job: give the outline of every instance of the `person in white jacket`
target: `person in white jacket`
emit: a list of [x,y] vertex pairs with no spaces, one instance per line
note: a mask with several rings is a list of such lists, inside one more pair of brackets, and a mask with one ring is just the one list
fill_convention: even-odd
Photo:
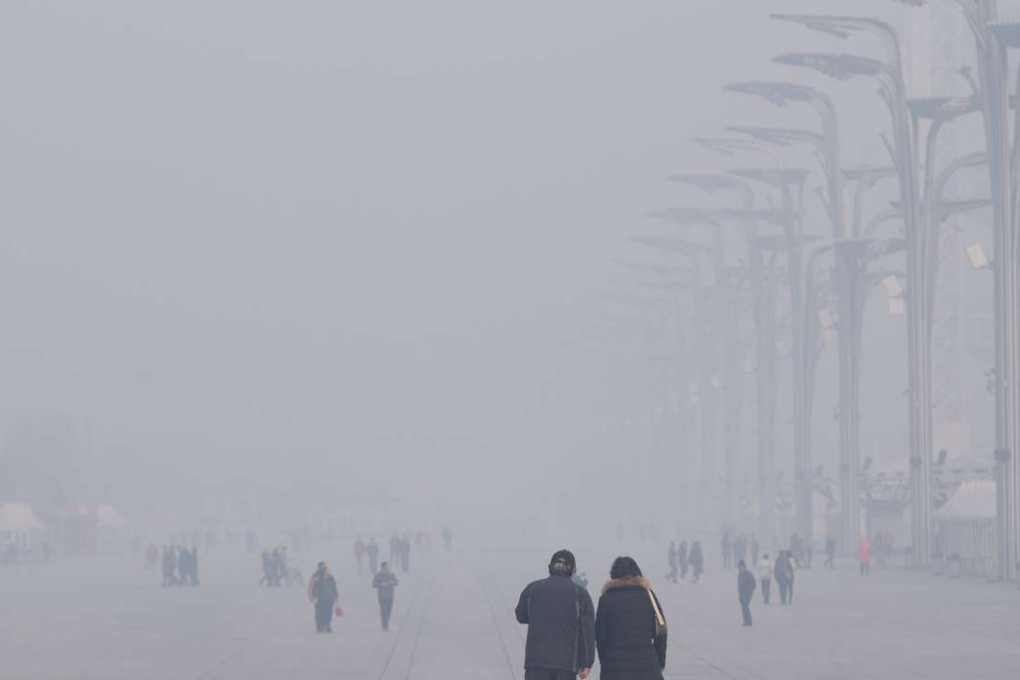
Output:
[[772,579],[772,575],[773,565],[770,556],[766,552],[762,557],[758,564],[758,575],[761,588],[762,598],[765,605],[769,604]]

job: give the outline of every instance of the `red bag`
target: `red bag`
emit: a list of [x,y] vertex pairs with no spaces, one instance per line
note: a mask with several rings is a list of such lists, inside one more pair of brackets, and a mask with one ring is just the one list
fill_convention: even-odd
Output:
[[336,604],[334,610],[334,615],[337,617],[341,617],[343,616],[343,612],[342,607],[338,604]]

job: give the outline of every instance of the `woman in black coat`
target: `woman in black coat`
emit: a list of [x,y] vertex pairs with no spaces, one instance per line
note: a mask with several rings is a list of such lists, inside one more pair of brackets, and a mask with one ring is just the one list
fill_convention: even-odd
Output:
[[601,680],[663,680],[662,671],[665,667],[667,639],[666,624],[660,604],[636,562],[631,557],[619,557],[613,563],[610,575],[611,579],[605,586],[599,601],[596,617],[596,643],[601,666]]

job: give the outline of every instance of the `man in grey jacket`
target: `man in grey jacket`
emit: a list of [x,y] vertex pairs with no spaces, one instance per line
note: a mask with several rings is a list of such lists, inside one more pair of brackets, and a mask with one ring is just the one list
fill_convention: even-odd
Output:
[[548,567],[550,577],[530,583],[521,594],[515,613],[519,623],[528,625],[525,660],[525,680],[572,680],[578,676],[583,680],[587,680],[595,659],[595,636],[594,605],[588,592],[574,583],[572,578],[576,570],[576,561],[572,553],[561,549],[554,554]]

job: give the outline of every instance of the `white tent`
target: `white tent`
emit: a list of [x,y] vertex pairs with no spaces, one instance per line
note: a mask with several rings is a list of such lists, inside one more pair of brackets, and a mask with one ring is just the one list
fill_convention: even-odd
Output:
[[[97,524],[100,528],[115,529],[127,528],[129,525],[128,521],[114,508],[108,504],[98,504],[94,509]],[[91,507],[84,505],[79,508],[79,514],[84,515],[90,514]]]
[[957,491],[946,504],[936,511],[936,516],[940,519],[990,519],[996,516],[996,494],[995,483],[991,480],[983,479],[981,480],[970,480],[962,483]]
[[19,533],[24,532],[44,529],[45,525],[35,514],[27,504],[14,502],[0,504],[0,531]]

